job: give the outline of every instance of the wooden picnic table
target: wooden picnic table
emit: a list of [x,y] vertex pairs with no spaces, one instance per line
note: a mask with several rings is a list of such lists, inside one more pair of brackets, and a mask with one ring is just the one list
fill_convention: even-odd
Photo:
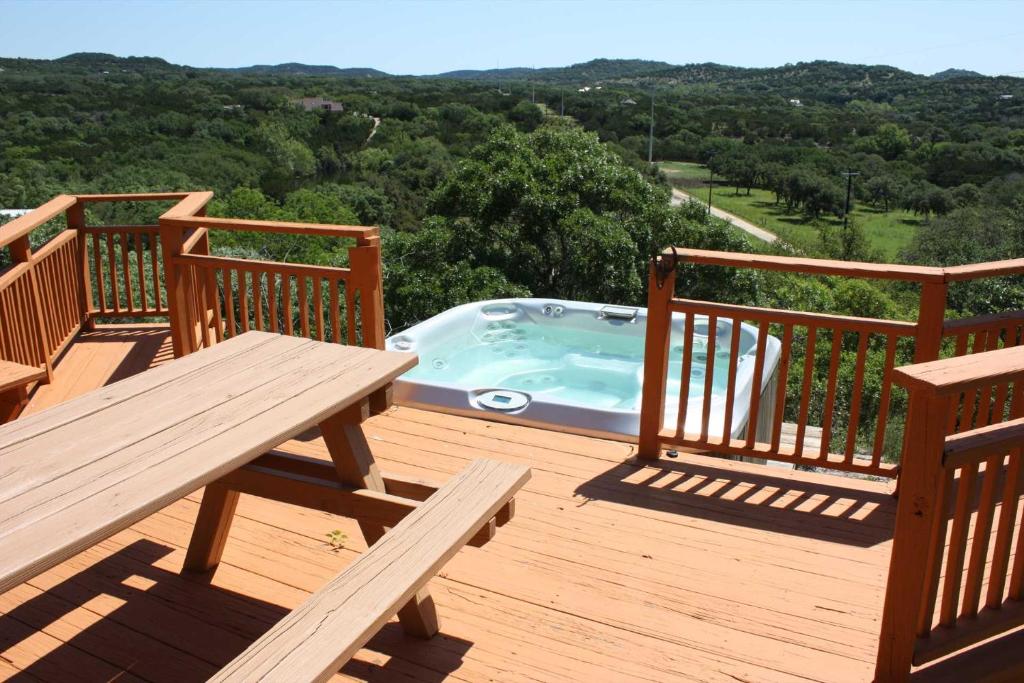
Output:
[[[360,424],[367,416],[388,406],[390,382],[417,363],[415,356],[259,332],[250,332],[0,428],[0,593],[9,589],[206,485],[184,569],[207,572],[220,561],[239,494],[243,492],[356,517],[369,545],[390,534],[354,564],[306,603],[304,615],[322,629],[340,591],[348,596],[350,607],[367,614],[362,621],[347,614],[340,640],[338,628],[320,631],[329,652],[290,665],[291,679],[322,679],[396,611],[407,632],[430,637],[439,627],[425,583],[463,544],[483,544],[512,514],[512,495],[530,475],[527,467],[480,461],[445,485],[383,474],[377,469]],[[276,452],[273,448],[318,425],[334,462]],[[272,669],[285,654],[261,641],[254,644],[261,666]],[[274,628],[288,635],[309,623],[291,615]],[[372,564],[371,574],[389,577],[376,593],[362,559]],[[407,553],[425,536],[431,536],[427,553]],[[256,678],[251,664],[236,669],[244,681]],[[382,556],[395,564],[390,575],[379,571]],[[305,631],[299,640],[314,648],[321,642]]]

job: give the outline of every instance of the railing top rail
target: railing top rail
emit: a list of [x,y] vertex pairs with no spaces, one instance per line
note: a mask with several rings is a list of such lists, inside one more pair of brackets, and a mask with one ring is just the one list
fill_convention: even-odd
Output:
[[946,468],[954,469],[974,462],[978,462],[994,455],[1002,455],[1010,448],[1019,448],[1024,438],[1024,417],[989,425],[946,437],[943,455],[943,463]]
[[854,331],[885,333],[894,333],[898,335],[913,335],[919,327],[914,322],[798,311],[715,303],[696,300],[673,298],[669,308],[676,312],[692,312],[775,323],[805,325],[817,327],[829,327]]
[[226,230],[314,235],[364,240],[379,237],[379,227],[349,226],[275,221],[245,220],[228,218],[190,217],[179,215],[170,216],[166,214],[161,219],[162,224],[180,228],[205,228]]
[[165,201],[180,200],[197,193],[187,192],[164,192],[162,193],[120,193],[98,194],[87,194],[75,195],[75,198],[84,203],[101,202],[136,201]]
[[304,275],[332,279],[347,280],[351,278],[352,270],[348,268],[273,261],[213,256],[198,254],[183,254],[172,257],[175,263],[196,265],[207,268],[218,268],[244,270],[248,272],[271,273],[280,273],[294,275]]
[[28,213],[23,215],[0,227],[0,248],[6,247],[12,243],[27,236],[33,231],[50,220],[61,214],[76,203],[76,197],[68,195],[59,195]]
[[893,373],[893,381],[906,388],[925,391],[940,395],[951,395],[977,388],[1024,379],[1024,346],[1018,346],[905,366],[895,369]]
[[213,197],[213,192],[209,191],[200,191],[186,194],[181,201],[164,213],[160,218],[181,217],[189,217],[193,216],[204,208]]
[[964,318],[948,320],[944,323],[943,331],[946,335],[968,331],[980,330],[994,327],[997,325],[1024,321],[1024,310],[1016,310],[990,314],[986,314]]
[[899,280],[921,282],[942,282],[945,278],[944,269],[936,267],[831,260],[758,254],[691,249],[669,248],[662,253],[666,256],[676,255],[684,262],[696,264],[750,268],[770,271],[843,276],[873,279]]
[[946,279],[950,282],[990,277],[1024,274],[1024,258],[1018,258],[999,261],[975,264],[970,264],[945,268]]

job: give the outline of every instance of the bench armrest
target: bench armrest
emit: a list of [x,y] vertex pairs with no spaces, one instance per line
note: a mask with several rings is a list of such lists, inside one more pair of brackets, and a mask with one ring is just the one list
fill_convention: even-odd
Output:
[[321,681],[330,678],[420,589],[501,509],[531,476],[527,466],[477,459],[433,494],[336,577],[289,614],[210,680],[215,681]]

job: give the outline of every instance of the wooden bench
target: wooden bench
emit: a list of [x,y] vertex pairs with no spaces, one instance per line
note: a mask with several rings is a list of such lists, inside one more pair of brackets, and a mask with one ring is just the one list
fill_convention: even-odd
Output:
[[45,369],[31,366],[0,359],[0,424],[3,424],[15,418],[25,406],[28,398],[27,387],[32,383],[45,379],[47,375]]
[[369,640],[389,618],[434,576],[448,559],[469,540],[529,478],[529,470],[525,466],[478,459],[441,488],[345,570],[277,624],[211,680],[216,681],[319,681],[328,679]]
[[[0,593],[7,590],[125,528],[200,487],[206,486],[184,568],[204,572],[219,563],[240,491],[355,517],[372,549],[280,626],[289,635],[304,622],[299,618],[345,594],[344,611],[316,641],[328,644],[312,665],[294,670],[313,680],[347,655],[353,646],[396,612],[408,633],[430,637],[439,630],[433,603],[425,588],[428,578],[465,543],[483,544],[512,514],[512,496],[530,475],[526,467],[482,461],[443,486],[380,473],[360,427],[372,408],[386,408],[390,382],[416,363],[414,356],[255,332],[250,332],[37,414],[0,426]],[[284,455],[271,449],[318,424],[333,462]],[[259,641],[259,668],[284,653]],[[368,580],[378,574],[388,579]]]

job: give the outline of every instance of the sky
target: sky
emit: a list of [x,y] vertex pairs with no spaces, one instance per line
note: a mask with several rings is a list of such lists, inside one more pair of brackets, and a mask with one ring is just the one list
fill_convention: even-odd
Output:
[[677,2],[625,1],[488,1],[376,2],[185,0],[90,1],[0,0],[0,57],[53,58],[80,51],[159,57],[180,65],[229,67],[290,62],[376,68],[394,74],[430,74],[453,70],[521,66],[564,66],[597,58],[642,58],[679,64],[709,62],[748,67],[769,66],[820,59],[869,64],[887,64],[926,75],[952,67],[1024,77],[1024,0],[886,0],[780,1],[774,0]]

